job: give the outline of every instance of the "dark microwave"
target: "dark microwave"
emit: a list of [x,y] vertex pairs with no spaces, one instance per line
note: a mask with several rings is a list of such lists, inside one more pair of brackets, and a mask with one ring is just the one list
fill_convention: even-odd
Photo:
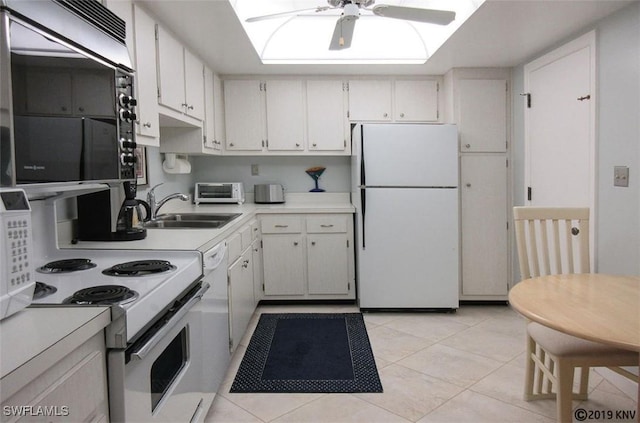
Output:
[[36,184],[92,182],[113,182],[135,179],[136,149],[134,124],[136,120],[135,107],[137,103],[133,96],[133,74],[125,41],[125,23],[97,1],[48,0],[30,1],[3,0],[0,12],[1,43],[0,47],[1,137],[1,181],[3,186]]

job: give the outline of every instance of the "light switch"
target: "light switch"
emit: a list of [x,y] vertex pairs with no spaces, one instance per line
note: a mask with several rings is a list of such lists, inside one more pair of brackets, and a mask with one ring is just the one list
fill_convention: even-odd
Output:
[[259,174],[259,165],[257,164],[252,164],[251,167],[251,175],[254,176],[258,176]]
[[625,187],[629,187],[629,168],[625,166],[614,166],[614,186]]

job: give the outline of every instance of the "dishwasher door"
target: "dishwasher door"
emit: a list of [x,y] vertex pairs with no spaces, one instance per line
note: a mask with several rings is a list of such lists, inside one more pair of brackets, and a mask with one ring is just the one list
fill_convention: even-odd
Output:
[[[203,385],[205,394],[211,394],[205,399],[212,401],[226,373],[230,360],[229,342],[230,338],[229,327],[229,305],[228,300],[227,277],[228,257],[226,240],[203,253],[203,283],[210,283],[210,288],[197,306],[201,313],[202,323],[201,343],[203,350]],[[205,412],[208,408],[206,404]]]

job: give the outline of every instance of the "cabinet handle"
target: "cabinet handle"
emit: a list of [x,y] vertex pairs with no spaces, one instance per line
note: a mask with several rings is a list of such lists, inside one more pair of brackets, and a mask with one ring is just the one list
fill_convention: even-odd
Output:
[[194,106],[193,105],[189,105],[187,108],[190,110],[193,110],[194,108]]
[[80,107],[78,109],[80,112],[84,112],[85,111],[84,107]]
[[403,118],[405,117],[404,113],[400,113],[400,117]]
[[315,246],[316,244],[315,240],[314,242],[313,240],[311,243],[312,246]]
[[234,146],[234,143],[229,143],[229,146],[232,147]]
[[186,103],[182,103],[181,105],[182,107],[186,107],[189,105]]
[[471,187],[471,183],[466,183],[466,187],[470,188]]
[[321,224],[320,226],[323,228],[330,228],[334,226],[333,224]]
[[150,122],[147,122],[142,125],[147,128],[151,128],[151,126],[152,126]]
[[293,244],[294,246],[298,246],[298,242],[296,240]]
[[244,260],[243,263],[242,267],[245,268],[247,268],[249,263],[249,260]]
[[296,147],[300,147],[300,144],[298,143],[295,144]]
[[61,106],[61,110],[63,111],[67,111],[67,107],[65,106]]
[[317,144],[315,143],[312,144],[313,147],[317,147]]
[[273,225],[277,228],[286,228],[289,226],[287,225],[275,224],[277,225]]
[[471,145],[469,144],[465,144],[465,148],[469,149],[470,147],[471,149]]
[[384,113],[383,116],[385,118],[389,117],[388,116],[388,113]]

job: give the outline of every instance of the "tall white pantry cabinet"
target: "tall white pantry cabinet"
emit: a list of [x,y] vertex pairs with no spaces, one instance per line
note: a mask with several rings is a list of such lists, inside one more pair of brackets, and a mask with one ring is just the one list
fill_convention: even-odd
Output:
[[509,105],[510,71],[506,69],[454,69],[445,74],[446,122],[457,123],[459,130],[461,232],[461,266],[460,301],[507,301],[510,269],[509,226],[510,207],[509,184],[509,134],[510,109]]

